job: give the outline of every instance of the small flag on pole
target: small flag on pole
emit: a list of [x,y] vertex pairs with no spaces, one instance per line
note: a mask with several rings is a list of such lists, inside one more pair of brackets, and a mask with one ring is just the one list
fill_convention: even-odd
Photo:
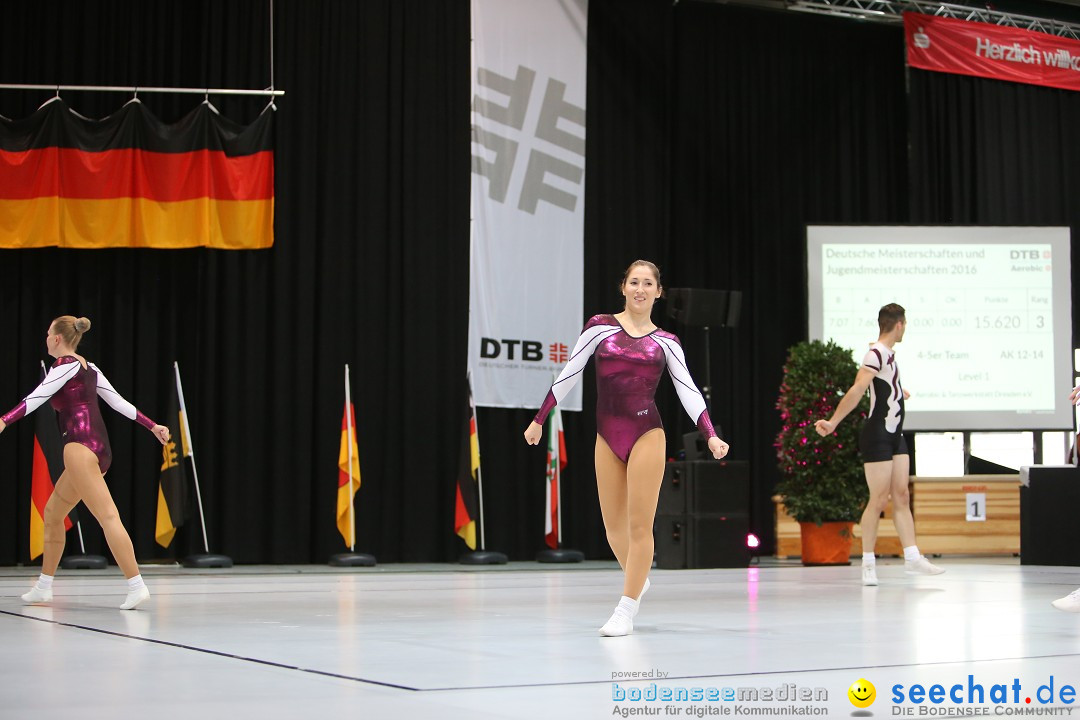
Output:
[[155,533],[156,542],[163,547],[170,547],[178,528],[182,526],[188,517],[188,475],[185,461],[192,456],[188,425],[180,399],[179,376],[171,391],[164,423],[170,430],[170,440],[162,446],[162,462],[160,470]]
[[562,470],[567,465],[565,441],[560,410],[556,405],[551,414],[549,424],[547,459],[547,474],[545,516],[545,538],[547,545],[553,549],[557,549],[561,540],[561,528],[559,496]]
[[346,366],[345,392],[346,398],[341,427],[341,435],[338,464],[339,474],[337,505],[337,525],[346,545],[351,550],[355,550],[355,522],[353,506],[354,495],[361,485],[360,469],[358,458],[358,448],[355,429],[355,412],[351,399],[348,366]]
[[[50,407],[39,408],[35,415],[35,429],[33,453],[31,499],[30,510],[30,557],[32,561],[44,553],[44,517],[45,507],[54,489],[54,478],[58,478],[63,469],[63,456],[62,441],[56,421],[55,411]],[[73,526],[71,516],[64,520],[65,532]]]
[[480,458],[475,412],[470,381],[468,395],[467,432],[462,435],[464,441],[461,453],[456,495],[454,530],[462,538],[470,549],[475,550],[477,546],[476,537],[477,533],[478,501],[477,487]]

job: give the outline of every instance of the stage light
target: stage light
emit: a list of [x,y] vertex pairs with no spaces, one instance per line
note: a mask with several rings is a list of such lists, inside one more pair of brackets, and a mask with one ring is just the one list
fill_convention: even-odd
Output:
[[752,533],[748,533],[746,539],[746,545],[748,548],[755,549],[760,546],[760,541],[758,537]]

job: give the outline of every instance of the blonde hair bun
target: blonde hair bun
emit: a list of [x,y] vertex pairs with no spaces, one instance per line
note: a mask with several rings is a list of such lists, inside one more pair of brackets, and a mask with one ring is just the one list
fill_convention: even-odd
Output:
[[89,330],[91,326],[91,322],[88,318],[84,317],[80,317],[75,321],[74,326],[76,330],[80,334],[85,334]]

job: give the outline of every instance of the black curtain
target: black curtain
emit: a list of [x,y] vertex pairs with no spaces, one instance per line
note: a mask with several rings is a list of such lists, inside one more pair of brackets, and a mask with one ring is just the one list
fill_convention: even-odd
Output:
[[1071,225],[1080,226],[1080,204],[1075,201],[1080,188],[1080,140],[1076,137],[1080,121],[1080,93],[1050,88],[910,69],[909,117],[911,129],[912,221],[918,223]]
[[[264,252],[11,250],[0,252],[0,322],[0,398],[11,407],[36,384],[46,325],[58,314],[87,315],[95,323],[79,350],[100,364],[118,389],[152,417],[164,410],[174,359],[182,370],[212,546],[241,562],[319,562],[343,547],[334,522],[344,363],[351,363],[363,482],[357,505],[358,547],[378,552],[381,561],[429,560],[452,555],[453,488],[464,387],[467,316],[468,289],[469,85],[469,12],[467,0],[387,0],[379,2],[280,0],[276,3],[274,83],[288,94],[276,103],[276,245]],[[270,85],[269,4],[263,1],[187,2],[101,0],[81,3],[25,3],[6,10],[6,28],[19,28],[0,48],[5,81],[23,83],[262,88]],[[153,539],[160,448],[148,433],[105,409],[115,460],[107,479],[140,558],[162,556]],[[32,423],[22,422],[0,437],[0,565],[26,561]],[[71,107],[90,117],[106,116],[129,98],[118,93],[61,93]],[[140,94],[139,98],[166,122],[180,118],[204,97]],[[229,118],[248,123],[264,109],[267,99],[210,96],[214,105]],[[25,117],[53,93],[0,91],[0,115]],[[197,529],[191,524],[177,536],[184,549],[200,549]],[[100,529],[84,521],[89,550],[103,552]]]

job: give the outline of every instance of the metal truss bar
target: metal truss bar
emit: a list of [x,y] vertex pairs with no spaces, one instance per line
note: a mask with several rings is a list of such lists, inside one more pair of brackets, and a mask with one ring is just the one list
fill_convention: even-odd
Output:
[[902,13],[912,12],[1036,31],[1080,41],[1080,25],[1049,18],[1041,18],[958,4],[933,2],[929,0],[795,0],[786,6],[791,10],[891,23],[902,22]]

